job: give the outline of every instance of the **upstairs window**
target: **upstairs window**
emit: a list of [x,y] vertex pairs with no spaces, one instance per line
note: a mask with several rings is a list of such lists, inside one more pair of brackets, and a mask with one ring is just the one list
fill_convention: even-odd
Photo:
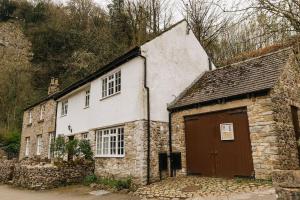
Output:
[[125,155],[124,142],[124,128],[122,127],[117,127],[119,128],[114,128],[101,130],[97,130],[96,133],[96,156],[103,157],[122,157]]
[[102,80],[102,98],[108,97],[120,92],[121,90],[121,71],[117,71],[119,72],[114,73],[103,79]]
[[45,109],[45,105],[41,105],[40,108],[40,120],[43,120],[44,118]]
[[61,116],[66,116],[68,112],[68,100],[62,102],[61,112]]
[[85,108],[88,108],[90,103],[90,89],[88,90],[86,90],[85,95]]
[[28,114],[29,115],[28,118],[28,124],[32,124],[32,110],[30,110]]

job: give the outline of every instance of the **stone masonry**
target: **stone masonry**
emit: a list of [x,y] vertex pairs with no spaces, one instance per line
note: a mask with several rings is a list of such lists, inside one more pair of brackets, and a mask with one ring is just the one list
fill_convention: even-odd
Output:
[[[95,175],[102,177],[112,177],[117,179],[131,177],[136,184],[145,185],[147,181],[147,120],[140,120],[138,121],[128,122],[124,123],[124,131],[125,153],[124,157],[111,158],[101,157],[95,157]],[[151,133],[150,176],[150,181],[153,182],[158,181],[160,178],[158,158],[161,152],[168,153],[168,123],[164,122],[151,121]],[[95,130],[88,131],[88,138],[86,138],[90,141],[94,154],[96,151],[96,139]],[[73,137],[79,140],[83,139],[83,133],[73,135],[75,136]],[[168,172],[163,172],[162,175],[163,178],[168,176]]]
[[[23,121],[22,133],[21,138],[21,145],[19,157],[20,160],[24,158],[25,156],[26,142],[26,138],[29,137],[30,139],[29,158],[38,157],[43,158],[48,158],[49,143],[50,133],[55,133],[55,125],[56,107],[56,103],[52,98],[24,112]],[[42,134],[42,146],[41,155],[37,156],[37,136]],[[40,118],[40,111],[43,104],[45,108],[42,121]],[[30,110],[32,114],[32,123],[29,123],[29,114]]]
[[258,179],[271,179],[272,170],[279,169],[295,169],[299,168],[298,153],[294,130],[292,122],[291,105],[300,108],[300,82],[299,63],[297,63],[292,55],[290,60],[283,69],[276,85],[266,96],[254,97],[239,100],[235,100],[220,104],[214,104],[197,108],[179,111],[172,114],[172,126],[173,134],[172,139],[173,147],[173,151],[178,151],[182,153],[182,163],[183,169],[177,174],[182,175],[186,175],[186,157],[184,116],[192,115],[242,107],[247,107],[247,111],[249,123],[250,136],[255,176]]

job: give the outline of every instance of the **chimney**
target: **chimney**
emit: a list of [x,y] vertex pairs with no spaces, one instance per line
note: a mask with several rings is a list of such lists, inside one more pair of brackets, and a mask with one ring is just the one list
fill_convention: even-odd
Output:
[[48,88],[48,95],[51,95],[58,92],[59,91],[59,87],[58,78],[56,78],[52,77],[50,83],[49,87]]

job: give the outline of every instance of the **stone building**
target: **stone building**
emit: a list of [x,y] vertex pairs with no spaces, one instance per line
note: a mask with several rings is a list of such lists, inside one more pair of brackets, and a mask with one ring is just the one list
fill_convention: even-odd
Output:
[[40,158],[45,159],[51,157],[50,152],[50,141],[55,138],[56,114],[56,107],[57,105],[54,97],[58,94],[59,88],[58,80],[53,78],[52,77],[48,90],[48,96],[40,101],[30,106],[24,110],[23,123],[22,128],[21,141],[21,145],[20,149],[19,158],[21,160],[25,158]]
[[299,135],[300,81],[299,48],[291,47],[210,71],[204,73],[173,102],[168,107],[171,114],[171,151],[181,153],[181,166],[177,168],[177,175],[196,174],[211,176],[229,177],[240,176],[254,176],[259,179],[269,179],[273,169],[299,169],[299,153],[297,143]]
[[174,100],[174,96],[179,95],[199,74],[213,66],[209,64],[209,59],[205,51],[198,41],[184,19],[153,39],[133,49],[81,80],[64,89],[56,98],[58,103],[57,112],[57,124],[56,131],[57,135],[63,135],[69,139],[78,138],[88,138],[92,144],[95,156],[95,173],[99,176],[112,176],[116,178],[121,178],[131,176],[136,183],[144,184],[154,181],[167,174],[167,170],[161,173],[159,169],[159,152],[166,156],[168,151],[168,130],[169,120],[167,104]]

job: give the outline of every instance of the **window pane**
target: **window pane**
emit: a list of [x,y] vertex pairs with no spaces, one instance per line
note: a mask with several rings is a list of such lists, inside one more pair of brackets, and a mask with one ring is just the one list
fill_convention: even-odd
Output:
[[124,128],[119,128],[118,131],[118,155],[124,155]]
[[116,73],[115,76],[115,86],[116,84],[115,91],[117,92],[121,91],[121,71],[120,71]]
[[107,78],[105,78],[104,80],[103,78],[102,85],[102,97],[106,97],[107,95]]
[[103,139],[103,155],[108,155],[109,153],[109,137],[106,137],[106,135]]

